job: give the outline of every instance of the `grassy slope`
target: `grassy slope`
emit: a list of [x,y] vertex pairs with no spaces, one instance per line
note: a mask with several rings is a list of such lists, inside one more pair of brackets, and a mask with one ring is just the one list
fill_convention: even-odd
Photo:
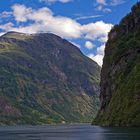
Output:
[[99,84],[99,77],[100,69],[95,62],[93,62],[86,57],[75,47],[66,41],[59,38],[53,35],[44,35],[46,34],[28,36],[23,34],[15,33],[8,33],[1,38],[0,45],[0,81],[1,79],[0,88],[0,103],[3,102],[0,105],[0,122],[3,124],[24,124],[22,123],[31,124],[60,123],[63,121],[70,123],[71,122],[90,122],[96,114],[97,110],[99,106],[98,96]]

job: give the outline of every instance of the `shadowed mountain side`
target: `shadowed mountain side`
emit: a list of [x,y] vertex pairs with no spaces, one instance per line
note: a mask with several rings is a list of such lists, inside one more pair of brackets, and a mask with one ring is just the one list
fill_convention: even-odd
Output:
[[131,13],[129,14],[121,20],[120,24],[115,26],[111,31],[109,34],[109,39],[106,45],[104,61],[102,70],[101,75],[101,93],[100,97],[101,101],[101,109],[98,114],[94,122],[93,123],[102,125],[107,126],[140,126],[140,2],[133,7]]
[[84,56],[78,48],[66,40],[59,37],[53,34],[49,33],[32,34],[30,35],[21,33],[13,32],[8,32],[8,33],[0,37],[0,105],[0,124],[36,124],[55,123],[68,122],[66,123],[83,122],[90,122],[96,114],[99,106],[99,101],[98,99],[99,93],[100,68],[95,62]]

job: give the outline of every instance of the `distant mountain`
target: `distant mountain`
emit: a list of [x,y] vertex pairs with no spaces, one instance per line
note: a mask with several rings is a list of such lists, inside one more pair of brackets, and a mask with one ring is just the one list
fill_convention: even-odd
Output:
[[112,126],[140,126],[140,2],[139,2],[132,8],[132,12],[122,19],[122,20],[119,25],[117,25],[113,28],[109,34],[109,39],[106,45],[104,62],[101,74],[101,93],[100,97],[102,102],[101,109],[98,114],[94,122],[92,123],[94,123],[107,126],[111,125]]
[[100,68],[95,62],[84,56],[78,48],[69,42],[53,34],[49,33],[33,34],[29,35],[21,33],[13,32],[9,32],[4,35],[0,37],[0,124],[35,124],[58,123],[90,122],[96,114],[99,106],[99,102],[98,98],[99,94]]

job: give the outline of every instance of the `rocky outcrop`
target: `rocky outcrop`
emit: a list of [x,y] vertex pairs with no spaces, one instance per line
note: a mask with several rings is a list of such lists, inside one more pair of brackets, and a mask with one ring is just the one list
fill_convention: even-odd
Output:
[[132,8],[132,12],[129,14],[124,18],[122,20],[119,25],[114,26],[114,27],[109,34],[109,39],[106,45],[105,51],[105,55],[104,59],[103,66],[101,73],[101,92],[100,96],[101,102],[101,108],[94,122],[92,123],[94,123],[106,126],[140,126],[140,103],[139,99],[140,93],[140,3],[138,3]]

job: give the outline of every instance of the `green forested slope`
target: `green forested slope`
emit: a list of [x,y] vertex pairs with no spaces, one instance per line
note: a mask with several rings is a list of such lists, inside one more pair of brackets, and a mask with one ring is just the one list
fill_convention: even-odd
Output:
[[100,67],[94,62],[82,54],[79,49],[67,41],[55,35],[45,33],[28,35],[14,32],[10,32],[0,37],[0,124],[35,124],[56,123],[60,123],[64,121],[68,123],[79,122],[90,122],[96,114],[99,104],[98,98],[99,92]]
[[107,126],[109,125],[114,126],[140,126],[140,3],[138,3],[132,8],[132,12],[122,19],[122,20],[119,25],[117,25],[113,28],[109,34],[109,39],[106,45],[104,62],[103,67],[101,74],[101,94],[100,96],[102,104],[101,109],[98,114],[96,118],[93,122],[94,123]]

